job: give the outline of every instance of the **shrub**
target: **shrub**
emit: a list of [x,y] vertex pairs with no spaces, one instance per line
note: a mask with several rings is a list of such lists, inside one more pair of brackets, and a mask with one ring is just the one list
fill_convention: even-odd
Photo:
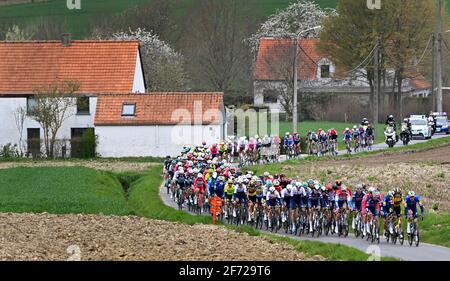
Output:
[[17,144],[13,144],[9,143],[3,146],[0,146],[0,157],[6,158],[10,158],[19,157],[20,155]]

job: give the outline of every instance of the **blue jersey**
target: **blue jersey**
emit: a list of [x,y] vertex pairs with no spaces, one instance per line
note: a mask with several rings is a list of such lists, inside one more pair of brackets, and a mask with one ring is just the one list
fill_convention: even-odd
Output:
[[362,192],[359,194],[355,191],[352,198],[353,206],[359,211],[361,210],[363,198],[364,198],[365,194],[366,193]]
[[424,210],[424,208],[422,204],[421,203],[420,198],[419,196],[415,196],[412,200],[409,196],[405,197],[405,214],[408,214],[408,210],[412,210],[413,214],[416,215],[417,215],[417,205],[419,205],[421,209],[421,213],[423,214]]
[[351,140],[353,136],[351,131],[345,131],[343,135],[343,138],[346,140]]
[[225,182],[216,181],[215,191],[214,191],[217,196],[221,198],[223,197],[224,193],[225,186]]
[[388,213],[391,208],[392,210],[394,206],[393,201],[393,197],[389,195],[385,196],[383,203],[383,211],[386,213]]

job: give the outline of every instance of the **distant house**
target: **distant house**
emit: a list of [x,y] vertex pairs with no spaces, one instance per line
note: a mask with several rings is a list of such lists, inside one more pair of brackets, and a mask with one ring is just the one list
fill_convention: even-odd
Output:
[[226,124],[225,109],[223,101],[223,93],[150,93],[141,95],[100,95],[97,105],[97,114],[95,120],[95,126],[98,136],[98,152],[104,157],[151,156],[163,157],[167,155],[175,156],[179,154],[184,145],[197,145],[205,141],[209,143],[216,143],[226,138]]
[[[57,136],[58,140],[65,144],[67,157],[71,154],[71,143],[89,130],[94,130],[100,141],[98,153],[102,156],[160,156],[168,154],[175,155],[181,146],[170,142],[169,128],[174,128],[177,122],[171,119],[173,112],[183,112],[193,109],[193,105],[202,104],[204,110],[212,109],[194,116],[192,134],[198,136],[204,135],[207,141],[216,141],[224,137],[226,132],[221,121],[207,118],[219,118],[215,108],[223,113],[223,95],[219,93],[178,93],[174,94],[162,93],[146,93],[146,86],[138,41],[70,41],[69,37],[63,36],[61,41],[0,42],[0,133],[0,147],[9,143],[17,145],[22,138],[21,146],[26,148],[28,155],[37,155],[43,152],[43,130],[38,123],[28,117],[25,122],[22,137],[15,123],[14,113],[19,107],[28,108],[33,106],[35,90],[53,84],[65,81],[78,81],[81,85],[80,90],[76,93],[77,105],[70,109],[70,117],[64,123]],[[186,144],[192,144],[186,136]],[[203,118],[197,124],[198,118]]]
[[[254,105],[266,105],[273,109],[284,111],[281,101],[280,91],[286,92],[288,90],[286,86],[289,81],[293,79],[293,61],[295,50],[295,40],[290,39],[270,38],[261,38],[260,44],[254,71],[253,79],[254,89]],[[368,101],[370,91],[370,87],[367,79],[360,75],[351,77],[350,75],[342,76],[333,62],[327,58],[320,55],[316,49],[319,39],[303,39],[299,41],[298,63],[297,67],[298,75],[298,89],[303,93],[329,93],[365,96]],[[431,85],[422,75],[413,69],[407,69],[407,74],[402,89],[404,95],[413,96],[428,96],[431,90]],[[393,83],[392,78],[387,77],[386,88],[392,87]],[[387,72],[392,75],[392,70]]]

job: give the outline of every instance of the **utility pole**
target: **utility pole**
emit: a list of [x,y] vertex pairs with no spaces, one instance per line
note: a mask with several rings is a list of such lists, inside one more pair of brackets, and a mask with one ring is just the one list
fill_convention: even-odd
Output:
[[443,106],[442,83],[442,0],[436,0],[436,21],[435,40],[437,40],[436,53],[436,59],[435,63],[436,67],[436,87],[437,85],[436,94],[436,109],[439,113],[443,111]]
[[378,38],[377,41],[375,48],[374,63],[374,84],[373,105],[373,125],[378,124],[379,116],[379,103],[378,99],[380,96],[380,85],[381,87],[380,78],[380,69],[379,65],[380,61],[380,38]]
[[294,90],[293,96],[294,94],[293,101],[293,132],[297,132],[298,118],[298,73],[297,66],[298,46],[298,36],[295,40],[295,44],[294,63]]
[[436,91],[435,93],[436,87],[436,53],[437,53],[436,49],[437,45],[436,39],[436,35],[433,31],[432,39],[433,43],[432,54],[432,85],[431,96],[432,102],[431,111],[435,111],[436,107]]

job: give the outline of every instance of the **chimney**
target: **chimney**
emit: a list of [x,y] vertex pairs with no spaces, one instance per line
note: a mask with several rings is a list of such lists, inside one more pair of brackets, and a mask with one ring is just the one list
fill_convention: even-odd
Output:
[[67,47],[71,45],[71,35],[69,34],[62,34],[61,41],[62,41],[62,45],[65,47]]

